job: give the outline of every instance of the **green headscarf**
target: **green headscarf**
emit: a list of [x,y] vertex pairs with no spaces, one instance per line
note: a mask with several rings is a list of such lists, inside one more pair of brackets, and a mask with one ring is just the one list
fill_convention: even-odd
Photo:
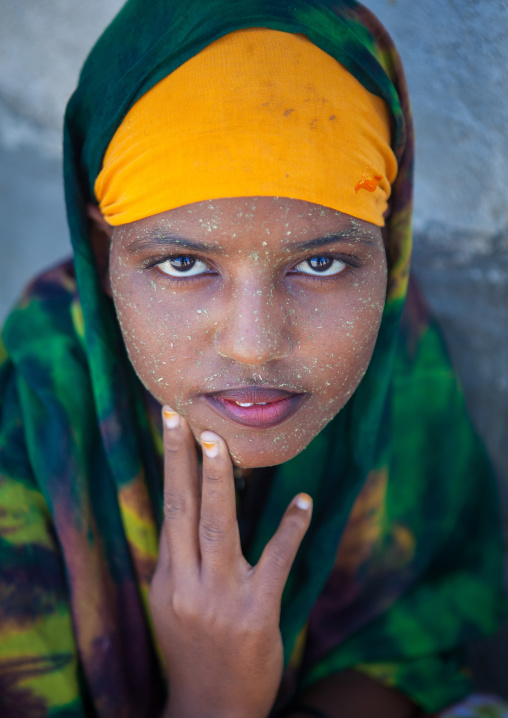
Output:
[[[297,673],[299,687],[351,666],[403,691],[428,711],[435,711],[468,694],[471,685],[463,670],[463,648],[468,641],[496,629],[501,617],[501,551],[492,478],[488,464],[466,416],[464,402],[441,339],[423,307],[411,296],[401,323],[409,273],[413,144],[409,106],[400,62],[388,35],[366,9],[351,0],[129,0],[92,50],[67,109],[64,140],[64,179],[75,266],[63,265],[42,276],[30,288],[4,327],[0,380],[0,703],[2,716],[151,716],[160,713],[166,691],[149,620],[147,592],[156,559],[162,504],[156,444],[146,415],[141,387],[128,360],[111,300],[103,294],[89,243],[85,206],[93,197],[93,185],[110,139],[133,103],[153,85],[214,40],[237,29],[255,26],[302,34],[343,64],[368,90],[384,99],[392,115],[393,146],[399,165],[387,222],[389,285],[382,323],[372,362],[354,397],[301,455],[279,467],[247,557],[255,563],[294,494],[305,490],[314,497],[314,518],[291,573],[283,599],[281,625],[286,661]],[[326,601],[331,594],[343,596],[338,605]]]

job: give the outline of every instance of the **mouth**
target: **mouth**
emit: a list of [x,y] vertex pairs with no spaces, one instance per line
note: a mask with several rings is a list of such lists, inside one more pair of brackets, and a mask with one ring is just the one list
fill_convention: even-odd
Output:
[[205,399],[217,413],[235,423],[253,428],[269,428],[277,425],[285,421],[295,413],[303,400],[307,395],[303,393],[292,393],[279,389],[259,387],[245,387],[245,388],[226,390],[203,395]]

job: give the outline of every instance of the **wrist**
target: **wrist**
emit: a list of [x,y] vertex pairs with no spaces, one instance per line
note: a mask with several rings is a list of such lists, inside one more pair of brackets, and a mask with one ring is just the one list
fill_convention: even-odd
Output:
[[184,704],[178,701],[170,700],[166,706],[163,718],[266,718],[266,713],[261,714],[247,709],[245,706],[240,709],[232,704],[226,708],[211,706],[209,702],[207,705],[199,705],[195,703],[191,705],[187,702]]
[[286,713],[284,713],[282,718],[308,718],[312,716],[314,718],[331,718],[328,714],[315,707],[305,704],[299,704],[289,708]]

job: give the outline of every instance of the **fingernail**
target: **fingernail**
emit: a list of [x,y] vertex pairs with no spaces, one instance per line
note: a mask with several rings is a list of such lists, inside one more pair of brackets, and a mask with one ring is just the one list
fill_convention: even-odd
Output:
[[219,444],[215,435],[211,432],[203,432],[200,437],[203,448],[204,453],[210,458],[215,458],[219,453]]
[[297,497],[295,502],[297,507],[302,510],[306,511],[310,509],[312,505],[312,498],[308,494],[304,493],[300,493]]
[[168,408],[164,408],[163,410],[164,422],[167,429],[173,429],[180,425],[180,417],[178,413],[173,411],[173,410]]

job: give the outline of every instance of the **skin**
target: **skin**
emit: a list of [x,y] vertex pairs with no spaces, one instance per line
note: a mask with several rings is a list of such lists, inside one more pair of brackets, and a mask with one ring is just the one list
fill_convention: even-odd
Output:
[[[274,703],[282,674],[282,644],[279,629],[281,595],[294,558],[311,519],[311,508],[293,500],[256,567],[250,566],[242,555],[236,518],[233,464],[247,468],[280,464],[297,455],[343,407],[366,372],[375,343],[385,301],[387,270],[382,235],[379,227],[325,207],[293,199],[242,197],[196,203],[111,229],[91,206],[91,238],[105,291],[112,295],[130,360],[145,387],[165,408],[165,523],[150,598],[155,628],[167,665],[172,687],[166,718],[228,718],[265,718]],[[351,671],[315,685],[303,699],[336,716],[387,716],[405,718],[414,715],[414,706],[403,696]],[[268,427],[243,427],[218,413],[205,398],[206,393],[249,386],[269,386],[304,395],[295,412],[280,425]],[[208,446],[213,456],[203,451],[202,476],[198,469],[198,447]],[[182,245],[188,241],[203,245],[198,252]],[[327,275],[314,270],[320,264],[327,267]],[[190,276],[174,268],[191,267]]]
[[[226,441],[235,464],[244,467],[277,465],[297,455],[346,403],[366,371],[377,335],[386,293],[386,259],[379,227],[324,207],[297,200],[266,198],[221,199],[182,207],[113,229],[110,260],[111,289],[125,342],[133,366],[149,392],[162,404],[168,404],[188,420],[196,437],[206,428],[218,432]],[[281,425],[263,430],[241,427],[221,417],[203,400],[203,393],[251,385],[276,387],[306,394],[299,412]],[[178,244],[168,244],[169,237],[184,238],[207,245],[208,249],[195,254],[210,271],[191,277],[163,274],[164,259],[181,251]],[[342,271],[331,277],[294,271],[308,259],[325,252],[342,260]],[[346,235],[327,247],[300,250],[293,245],[338,234]]]

